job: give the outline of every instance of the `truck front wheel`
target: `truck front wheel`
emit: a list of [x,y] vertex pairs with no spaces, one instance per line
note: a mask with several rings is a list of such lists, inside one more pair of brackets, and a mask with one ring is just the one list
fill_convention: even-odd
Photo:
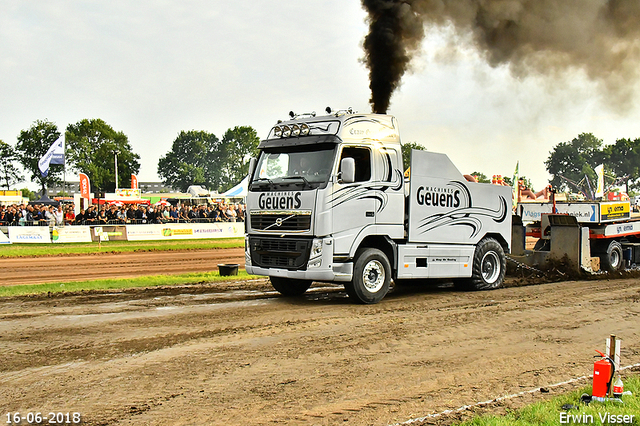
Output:
[[360,303],[367,304],[372,304],[377,303],[382,300],[390,288],[391,270],[390,263],[386,256],[381,250],[373,248],[367,248],[358,251],[356,255],[353,278],[351,282],[345,284],[345,288],[349,297]]
[[506,269],[506,258],[502,247],[494,238],[485,238],[479,242],[474,253],[472,277],[469,283],[471,288],[477,290],[487,290],[500,288],[504,280]]
[[278,292],[285,296],[298,296],[304,294],[308,290],[312,283],[312,280],[300,280],[288,278],[280,277],[270,277],[271,284]]

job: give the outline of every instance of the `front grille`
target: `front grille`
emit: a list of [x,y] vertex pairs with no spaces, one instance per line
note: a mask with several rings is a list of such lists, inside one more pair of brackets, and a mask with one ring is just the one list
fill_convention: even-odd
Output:
[[289,212],[267,213],[250,213],[251,226],[253,230],[281,232],[292,231],[306,231],[310,230],[311,224],[311,213],[306,211],[304,212]]
[[266,251],[275,252],[275,251],[282,252],[296,252],[296,241],[279,239],[262,239],[262,250]]
[[251,236],[249,239],[249,246],[251,254],[252,263],[256,266],[261,267],[275,267],[296,270],[305,269],[309,258],[311,243],[311,239],[291,238],[269,238],[255,237]]

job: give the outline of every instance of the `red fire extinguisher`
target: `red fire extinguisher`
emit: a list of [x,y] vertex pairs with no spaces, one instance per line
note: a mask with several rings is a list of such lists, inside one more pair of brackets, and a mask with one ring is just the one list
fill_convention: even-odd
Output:
[[601,358],[601,359],[595,362],[594,366],[592,394],[593,397],[607,397],[609,392],[615,372],[615,363],[610,357],[606,356],[600,351],[596,350]]

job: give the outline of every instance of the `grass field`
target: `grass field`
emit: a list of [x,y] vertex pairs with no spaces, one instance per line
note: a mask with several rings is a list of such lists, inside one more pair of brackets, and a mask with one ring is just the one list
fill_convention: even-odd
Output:
[[220,281],[243,280],[265,278],[247,274],[245,270],[239,270],[237,276],[220,276],[218,272],[195,273],[171,275],[157,275],[129,278],[102,279],[72,282],[64,282],[41,284],[35,284],[8,286],[0,287],[0,297],[5,297],[67,292],[74,292],[100,290],[126,289],[131,288],[164,286],[183,285],[201,283],[214,283]]
[[244,247],[244,239],[240,238],[223,239],[183,240],[161,241],[111,241],[99,243],[34,244],[4,244],[0,245],[0,257],[16,257],[45,256],[71,254],[82,254],[108,252],[160,251],[206,249]]
[[623,403],[610,401],[606,402],[591,402],[588,406],[580,402],[580,396],[585,393],[591,394],[591,386],[572,392],[564,394],[545,402],[536,403],[508,413],[503,416],[481,416],[457,425],[460,426],[552,426],[563,424],[612,425],[640,425],[640,379],[637,375],[624,380],[624,391],[631,391],[633,395],[622,395]]

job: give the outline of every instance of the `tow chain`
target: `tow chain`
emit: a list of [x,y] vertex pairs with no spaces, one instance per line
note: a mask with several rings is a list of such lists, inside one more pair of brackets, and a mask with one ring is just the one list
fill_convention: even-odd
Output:
[[[547,273],[546,272],[536,268],[530,266],[522,262],[520,262],[508,256],[505,256],[507,260],[513,263],[519,268],[525,269],[536,273],[541,274],[546,277]],[[564,275],[562,272],[558,271],[559,272]]]

